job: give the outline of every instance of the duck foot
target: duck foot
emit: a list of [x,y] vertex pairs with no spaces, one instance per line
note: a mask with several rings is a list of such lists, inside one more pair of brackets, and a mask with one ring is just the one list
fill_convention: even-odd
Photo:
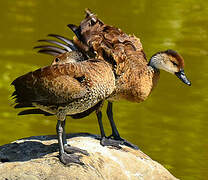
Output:
[[89,153],[85,150],[83,150],[79,148],[68,145],[64,145],[64,151],[68,153],[69,154],[79,153],[89,156]]
[[80,158],[83,156],[79,155],[71,154],[64,153],[59,156],[61,157],[59,157],[61,162],[66,165],[73,163],[81,165],[84,165],[84,163],[80,161]]
[[124,145],[127,146],[136,150],[139,150],[138,146],[135,145],[128,141],[124,139],[119,136],[120,137],[116,136],[114,136],[113,134],[107,137],[110,139],[114,139],[112,140],[120,142],[120,145]]
[[100,142],[101,145],[104,146],[110,146],[114,147],[118,149],[119,149],[123,148],[119,145],[123,143],[120,141],[105,137],[102,137],[101,141]]

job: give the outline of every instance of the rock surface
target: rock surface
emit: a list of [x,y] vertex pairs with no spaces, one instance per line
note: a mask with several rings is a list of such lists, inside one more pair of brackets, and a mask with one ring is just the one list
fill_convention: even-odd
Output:
[[121,150],[101,146],[95,135],[85,134],[72,134],[67,136],[67,140],[69,144],[86,150],[90,153],[90,156],[84,156],[80,159],[86,165],[82,166],[73,164],[66,166],[59,162],[58,155],[58,146],[56,136],[39,136],[31,137],[15,141],[13,143],[0,146],[0,180],[44,180],[100,180],[153,180],[177,180],[166,169],[139,150],[134,150],[123,145]]

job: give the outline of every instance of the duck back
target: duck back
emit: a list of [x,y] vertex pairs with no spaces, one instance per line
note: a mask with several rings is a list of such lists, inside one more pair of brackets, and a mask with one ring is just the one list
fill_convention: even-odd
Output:
[[52,114],[56,114],[60,108],[65,109],[67,115],[71,115],[81,113],[89,109],[94,106],[99,102],[107,97],[114,91],[115,85],[115,80],[114,75],[110,66],[105,62],[93,59],[81,62],[62,64],[58,64],[44,67],[32,72],[26,74],[15,79],[12,83],[15,87],[15,91],[13,95],[15,99],[16,105],[17,108],[34,106]]
[[145,100],[149,95],[156,83],[160,73],[156,73],[148,64],[140,39],[132,35],[128,35],[118,28],[105,24],[92,13],[88,10],[86,10],[86,15],[85,19],[81,22],[79,27],[77,27],[78,36],[74,37],[74,43],[78,46],[82,48],[87,52],[93,53],[96,58],[106,61],[111,64],[116,78],[116,89],[113,96],[113,99],[125,99],[138,102]]

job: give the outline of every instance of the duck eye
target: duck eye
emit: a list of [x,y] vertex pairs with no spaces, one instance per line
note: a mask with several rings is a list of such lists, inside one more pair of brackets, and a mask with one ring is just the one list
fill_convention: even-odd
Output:
[[55,58],[55,62],[59,62],[61,60],[59,58]]
[[178,66],[178,64],[176,62],[172,61],[170,61],[174,64],[172,65]]

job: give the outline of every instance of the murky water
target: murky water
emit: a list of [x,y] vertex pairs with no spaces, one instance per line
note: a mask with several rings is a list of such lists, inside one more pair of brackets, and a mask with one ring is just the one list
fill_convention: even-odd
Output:
[[[65,24],[72,23],[78,24],[83,17],[83,12],[84,8],[88,7],[95,11],[104,22],[119,27],[128,33],[134,34],[141,38],[147,56],[150,57],[155,52],[171,48],[180,52],[183,56],[185,60],[185,70],[188,77],[192,82],[193,86],[189,87],[182,83],[173,75],[163,72],[161,74],[161,78],[157,87],[147,101],[139,104],[124,102],[114,103],[114,113],[116,122],[122,136],[136,144],[148,155],[162,164],[180,179],[193,180],[199,179],[204,180],[208,177],[208,101],[208,87],[207,83],[208,73],[208,35],[207,31],[208,27],[208,2],[201,0],[196,1],[192,0],[177,1],[179,0],[159,0],[155,1],[151,0],[142,0],[114,1],[106,0],[105,2],[88,0],[79,1],[67,0],[58,1],[54,0],[20,0],[16,1],[12,0],[2,0],[0,8],[1,21],[0,36],[0,136],[0,144],[8,143],[16,139],[34,135],[55,134],[56,118],[37,115],[23,116],[17,116],[18,110],[14,110],[11,106],[12,102],[8,100],[13,90],[10,84],[14,78],[42,66],[48,65],[51,61],[51,56],[36,54],[32,47],[37,45],[36,40],[43,38],[49,33],[55,33],[70,37],[73,35]],[[82,132],[99,133],[97,120],[94,114],[90,116],[80,120],[67,119],[67,132]],[[105,114],[104,121],[106,130],[110,134],[110,128]]]

